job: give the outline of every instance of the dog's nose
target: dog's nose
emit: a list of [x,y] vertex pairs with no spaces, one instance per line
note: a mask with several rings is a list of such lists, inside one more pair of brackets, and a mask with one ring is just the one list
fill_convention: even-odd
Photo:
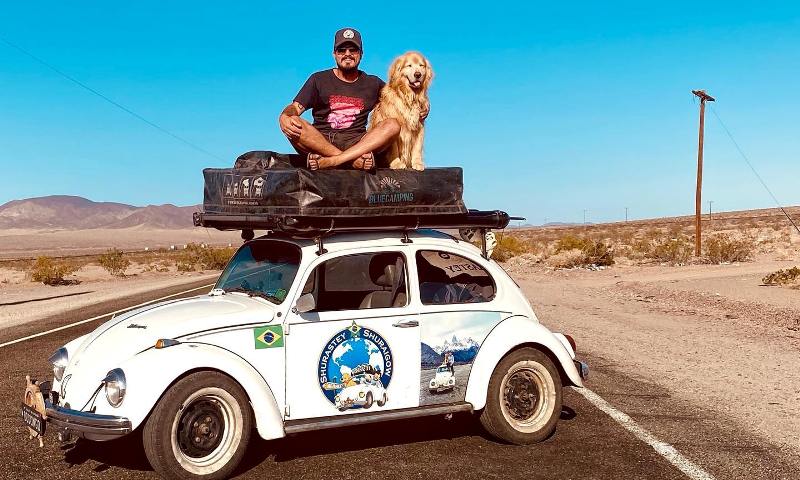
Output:
[[421,78],[422,74],[421,72],[415,72],[414,75],[414,77],[418,79]]

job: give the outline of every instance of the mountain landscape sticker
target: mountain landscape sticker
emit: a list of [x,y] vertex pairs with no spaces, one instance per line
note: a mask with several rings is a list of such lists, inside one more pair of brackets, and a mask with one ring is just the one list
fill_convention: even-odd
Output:
[[428,405],[464,401],[467,383],[472,366],[483,342],[491,330],[501,319],[500,314],[496,312],[453,312],[422,315],[421,321],[421,368],[420,405]]

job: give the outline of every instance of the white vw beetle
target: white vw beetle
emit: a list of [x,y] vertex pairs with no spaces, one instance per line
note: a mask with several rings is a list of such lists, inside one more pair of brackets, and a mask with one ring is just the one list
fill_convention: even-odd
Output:
[[429,390],[432,392],[437,392],[447,390],[451,390],[455,388],[455,376],[448,366],[442,365],[437,368],[435,377],[430,380],[429,385]]
[[[385,420],[464,411],[476,412],[486,429],[498,438],[518,445],[541,441],[553,433],[561,411],[562,386],[580,386],[589,369],[575,358],[575,344],[568,336],[553,333],[541,325],[521,290],[496,262],[484,258],[477,247],[435,230],[418,230],[401,237],[395,231],[329,235],[322,244],[277,233],[246,242],[233,257],[210,294],[150,305],[113,318],[91,333],[68,343],[51,357],[55,379],[45,392],[46,423],[64,439],[76,436],[99,441],[113,439],[142,428],[144,450],[155,471],[166,477],[216,479],[230,476],[242,458],[253,431],[267,440],[305,431]],[[453,382],[466,387],[447,395],[425,396],[434,366],[442,365],[444,344],[457,353]]]

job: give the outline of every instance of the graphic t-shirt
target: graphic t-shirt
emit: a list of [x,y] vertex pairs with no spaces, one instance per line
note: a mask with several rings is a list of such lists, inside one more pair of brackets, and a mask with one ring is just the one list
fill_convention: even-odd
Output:
[[354,83],[346,82],[338,78],[332,70],[325,70],[311,75],[299,92],[294,100],[307,109],[311,109],[314,120],[313,125],[321,132],[325,134],[332,131],[365,133],[368,116],[379,100],[380,91],[385,84],[379,77],[361,72],[359,77]]

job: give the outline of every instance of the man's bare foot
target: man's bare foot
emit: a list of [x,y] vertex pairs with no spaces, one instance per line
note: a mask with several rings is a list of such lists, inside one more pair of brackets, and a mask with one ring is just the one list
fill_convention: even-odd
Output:
[[371,152],[362,155],[362,156],[354,161],[352,165],[354,169],[367,171],[375,168],[375,161],[374,156]]
[[327,169],[337,167],[341,162],[335,157],[325,157],[317,155],[316,162],[316,169]]
[[322,155],[310,153],[307,156],[307,168],[310,170],[317,170],[320,168],[319,161]]

